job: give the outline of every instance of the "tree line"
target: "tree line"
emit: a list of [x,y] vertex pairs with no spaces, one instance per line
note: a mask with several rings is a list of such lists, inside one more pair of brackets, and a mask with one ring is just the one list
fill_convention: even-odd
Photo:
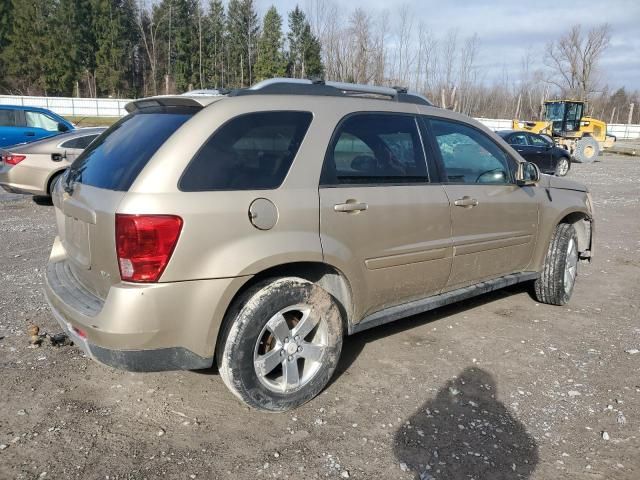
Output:
[[[407,87],[425,95],[438,105],[477,117],[539,119],[543,100],[564,97],[589,100],[589,113],[610,122],[627,122],[632,102],[640,124],[640,94],[621,88],[611,91],[600,65],[610,43],[611,29],[606,23],[586,30],[577,24],[548,42],[543,51],[526,51],[518,67],[496,72],[478,63],[482,40],[476,35],[463,35],[456,29],[437,35],[404,4],[390,11],[347,7],[332,0],[305,0],[304,9],[298,6],[283,15],[272,5],[261,18],[253,0],[113,0],[0,0],[0,92],[29,95],[100,97],[136,97],[179,92],[200,88],[234,88],[248,86],[264,79],[279,76],[299,78],[323,77],[328,80]],[[542,57],[543,63],[532,61]]]
[[310,25],[303,11],[298,6],[288,13],[288,34],[283,34],[283,19],[275,7],[270,7],[260,23],[253,0],[230,0],[226,6],[219,0],[212,0],[205,6],[200,0],[164,0],[147,4],[133,0],[2,0],[0,4],[0,87],[3,91],[27,95],[135,97],[184,91],[196,88],[233,88],[251,85],[257,81],[275,76],[306,77],[320,77],[323,73],[319,40],[312,34]]

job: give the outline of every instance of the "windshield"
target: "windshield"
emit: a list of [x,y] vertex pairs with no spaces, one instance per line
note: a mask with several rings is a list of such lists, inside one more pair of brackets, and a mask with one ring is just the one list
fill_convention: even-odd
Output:
[[564,109],[565,105],[562,101],[558,103],[549,103],[545,104],[545,120],[550,121],[562,121],[564,117]]
[[122,191],[128,190],[141,171],[153,155],[169,137],[200,109],[181,107],[157,107],[142,110],[129,115],[120,120],[89,145],[72,165],[67,176],[67,183],[76,182],[100,188]]

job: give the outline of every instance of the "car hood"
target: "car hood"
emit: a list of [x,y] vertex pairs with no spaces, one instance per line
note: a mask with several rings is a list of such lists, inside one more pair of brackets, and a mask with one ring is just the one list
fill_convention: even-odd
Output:
[[559,177],[551,175],[542,174],[540,181],[540,186],[547,188],[551,188],[558,189],[578,191],[584,192],[588,192],[588,188],[584,185],[580,183],[563,177]]

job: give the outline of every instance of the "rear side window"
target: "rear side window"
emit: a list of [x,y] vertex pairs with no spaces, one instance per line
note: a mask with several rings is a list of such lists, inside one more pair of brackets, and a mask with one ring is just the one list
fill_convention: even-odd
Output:
[[99,135],[89,135],[76,138],[69,140],[65,142],[61,145],[62,148],[75,149],[84,149]]
[[415,118],[408,115],[382,114],[354,114],[342,123],[334,136],[334,140],[327,154],[321,183],[325,185],[348,184],[370,184],[428,182],[427,169],[422,145]]
[[83,184],[106,189],[122,191],[128,190],[140,172],[159,148],[177,129],[197,112],[199,108],[175,107],[159,107],[144,109],[128,116],[119,121],[111,127],[95,142],[91,143],[71,166],[68,178]]
[[234,118],[221,127],[209,138],[186,168],[179,183],[180,190],[188,192],[200,191],[273,189],[280,186],[288,172],[312,120],[312,114],[308,112],[283,111],[255,112]]
[[15,111],[6,109],[0,109],[0,127],[7,126],[11,127],[16,126]]
[[516,134],[512,134],[509,139],[509,142],[511,145],[515,145],[528,146],[527,137],[524,133],[518,133]]

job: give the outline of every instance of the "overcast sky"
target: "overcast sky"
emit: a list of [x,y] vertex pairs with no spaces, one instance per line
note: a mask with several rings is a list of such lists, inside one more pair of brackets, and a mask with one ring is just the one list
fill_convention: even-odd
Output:
[[[409,5],[416,23],[423,21],[440,39],[451,29],[458,29],[461,37],[478,34],[480,42],[480,53],[478,62],[488,80],[501,77],[505,68],[514,74],[520,71],[521,58],[530,48],[542,67],[542,56],[545,44],[566,32],[572,24],[581,23],[585,29],[606,22],[612,26],[611,44],[601,64],[606,82],[613,88],[624,86],[631,90],[640,89],[640,0],[597,0],[593,2],[561,0],[538,0],[534,2],[524,2],[516,0],[460,0],[456,1],[410,0],[338,0],[346,17],[356,6],[372,12],[388,9],[394,22],[393,9],[403,4]],[[256,0],[261,15],[274,3],[283,16],[297,4],[304,8],[309,0]]]

